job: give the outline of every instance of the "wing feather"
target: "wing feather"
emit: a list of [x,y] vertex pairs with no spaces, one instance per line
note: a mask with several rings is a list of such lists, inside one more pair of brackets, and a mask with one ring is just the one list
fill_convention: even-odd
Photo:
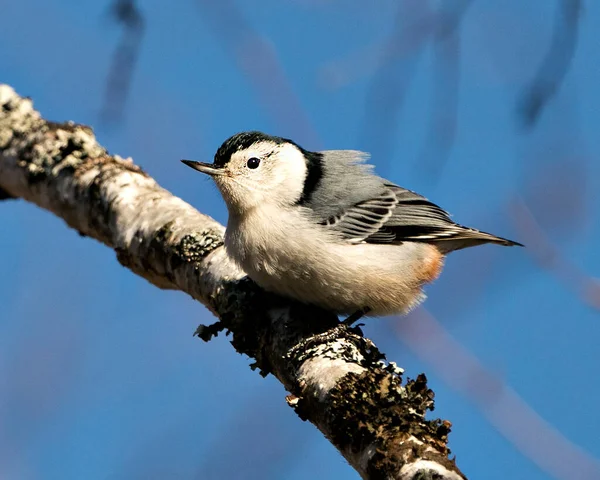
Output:
[[359,243],[366,240],[374,235],[378,238],[382,237],[379,233],[393,214],[395,208],[398,202],[396,196],[392,190],[386,188],[379,197],[362,201],[347,209],[342,213],[328,219],[323,224],[338,231],[349,241],[353,243]]
[[482,243],[491,242],[506,245],[520,245],[518,243],[477,230],[462,226],[453,222],[447,212],[424,197],[414,192],[390,183],[385,183],[385,189],[377,197],[359,202],[338,215],[326,219],[323,224],[341,233],[346,240],[352,243],[364,242],[385,244],[398,243],[405,241],[437,243],[442,250],[449,251]]

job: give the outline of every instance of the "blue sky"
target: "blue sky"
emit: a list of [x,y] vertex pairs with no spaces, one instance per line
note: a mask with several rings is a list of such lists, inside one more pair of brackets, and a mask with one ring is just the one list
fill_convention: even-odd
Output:
[[[436,394],[436,414],[454,423],[449,445],[469,478],[551,478],[526,453],[539,447],[548,464],[547,431],[530,429],[514,410],[502,411],[509,388],[567,440],[600,459],[597,368],[600,362],[598,310],[589,306],[579,282],[599,274],[600,258],[597,252],[600,138],[597,133],[600,98],[599,4],[586,2],[576,54],[561,89],[532,129],[522,129],[516,112],[518,95],[534,75],[548,47],[555,19],[555,2],[538,0],[474,1],[461,24],[457,116],[444,126],[457,128],[455,142],[445,162],[429,150],[441,133],[428,134],[435,105],[452,112],[452,78],[436,67],[431,42],[406,47],[405,53],[379,65],[374,61],[395,32],[408,30],[412,23],[398,12],[398,1],[382,0],[376,10],[360,1],[300,1],[224,2],[222,11],[209,1],[139,2],[147,26],[122,121],[105,124],[100,119],[107,74],[121,31],[108,17],[110,2],[0,1],[0,81],[31,97],[45,118],[90,124],[109,152],[131,157],[168,189],[224,224],[227,212],[214,186],[179,163],[180,158],[210,159],[222,141],[237,131],[255,129],[293,138],[308,149],[349,148],[370,151],[378,173],[423,194],[450,211],[459,222],[527,243],[527,250],[484,246],[451,255],[441,279],[428,289],[426,307],[452,338],[485,368],[483,376],[473,375],[449,339],[437,345],[430,330],[419,340],[411,319],[371,319],[364,331],[412,377],[425,371]],[[62,221],[26,202],[5,202],[0,205],[0,356],[0,477],[14,479],[247,479],[354,478],[352,469],[314,427],[300,421],[284,402],[285,390],[272,378],[264,379],[248,368],[248,359],[236,354],[224,337],[206,344],[191,335],[199,323],[211,322],[209,311],[180,292],[160,291],[120,266],[111,250],[68,229]],[[525,444],[508,440],[494,425],[513,431]],[[545,241],[557,248],[555,257],[543,256]],[[419,2],[406,0],[400,6],[407,11]],[[435,84],[442,85],[439,96],[431,95]]]

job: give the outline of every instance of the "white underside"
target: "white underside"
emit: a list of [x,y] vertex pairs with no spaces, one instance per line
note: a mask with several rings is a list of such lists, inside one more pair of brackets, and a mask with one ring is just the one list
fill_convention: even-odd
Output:
[[287,210],[261,207],[240,219],[234,216],[230,217],[225,237],[225,243],[228,253],[247,273],[254,281],[267,290],[344,314],[348,314],[365,307],[371,308],[370,315],[385,315],[397,313],[405,313],[420,303],[425,297],[422,291],[423,279],[419,276],[434,247],[427,244],[406,242],[400,245],[358,244],[345,243],[321,226],[311,224],[299,208]]

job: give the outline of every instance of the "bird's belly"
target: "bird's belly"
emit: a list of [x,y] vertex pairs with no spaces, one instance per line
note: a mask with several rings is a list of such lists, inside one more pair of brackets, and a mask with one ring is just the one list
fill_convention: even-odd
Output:
[[433,279],[424,277],[430,275],[432,254],[438,260],[442,258],[434,247],[424,244],[406,243],[400,246],[365,244],[355,245],[329,242],[323,238],[315,238],[309,235],[283,235],[276,231],[259,237],[246,234],[226,237],[226,245],[228,252],[257,284],[266,290],[343,314],[348,314],[366,307],[371,309],[371,315],[383,315],[407,312],[423,300],[422,285]]

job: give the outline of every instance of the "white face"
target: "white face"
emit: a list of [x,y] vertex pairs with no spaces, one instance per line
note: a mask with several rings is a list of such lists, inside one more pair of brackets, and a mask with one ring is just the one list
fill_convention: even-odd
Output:
[[254,208],[271,205],[286,206],[292,205],[298,201],[302,194],[307,173],[307,165],[304,156],[296,146],[288,143],[277,143],[269,141],[259,141],[247,148],[233,153],[229,161],[224,167],[223,175],[213,177],[227,204],[229,209],[237,213],[243,213]]

